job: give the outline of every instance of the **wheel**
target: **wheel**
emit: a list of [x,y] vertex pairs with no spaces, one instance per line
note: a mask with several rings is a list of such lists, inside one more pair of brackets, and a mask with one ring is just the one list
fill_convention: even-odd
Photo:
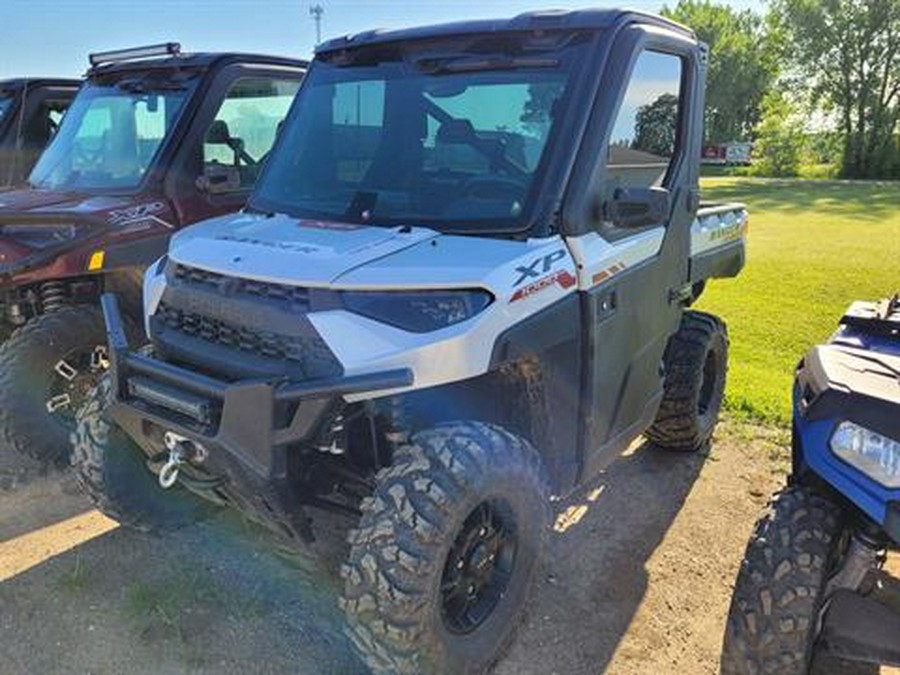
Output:
[[707,445],[717,424],[724,394],[727,369],[728,341],[726,325],[713,315],[696,311],[685,311],[679,329],[670,339],[664,356],[665,374],[663,399],[653,425],[646,433],[647,438],[658,447],[683,451],[696,451]]
[[411,444],[396,451],[392,466],[377,473],[374,494],[363,501],[360,526],[349,533],[350,555],[341,570],[346,586],[341,604],[348,618],[350,637],[374,673],[482,673],[502,655],[524,615],[543,558],[549,524],[549,492],[539,456],[530,445],[498,427],[479,423],[464,422],[444,425],[414,435]]
[[844,528],[840,510],[835,504],[802,487],[791,487],[777,494],[770,504],[769,512],[758,522],[748,546],[737,578],[727,621],[723,647],[721,670],[723,675],[803,675],[809,671],[825,586],[840,557]]
[[72,435],[72,462],[79,484],[101,512],[125,526],[146,532],[175,529],[198,521],[212,512],[213,506],[202,501],[177,484],[165,491],[159,486],[157,478],[147,467],[144,452],[117,426],[106,419],[104,413],[110,402],[111,384],[108,376],[104,376],[89,393],[85,404],[76,413],[76,429]]
[[36,317],[14,332],[10,338],[0,346],[0,438],[6,447],[26,454],[44,463],[66,464],[70,449],[69,436],[74,427],[74,414],[83,403],[88,392],[108,366],[105,326],[100,308],[90,306],[74,306],[56,310]]

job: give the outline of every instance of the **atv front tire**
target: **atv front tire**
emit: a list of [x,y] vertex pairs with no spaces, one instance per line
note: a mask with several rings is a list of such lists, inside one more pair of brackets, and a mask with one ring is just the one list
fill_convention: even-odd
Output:
[[726,625],[721,666],[721,675],[805,675],[810,667],[826,583],[840,556],[844,529],[840,509],[834,504],[803,487],[790,487],[777,494],[772,501],[768,512],[758,523],[747,548],[737,579]]
[[363,501],[360,526],[349,533],[350,555],[341,572],[346,584],[341,604],[347,615],[352,639],[370,669],[376,674],[482,673],[499,659],[524,616],[544,552],[549,522],[549,493],[540,458],[529,444],[498,427],[479,423],[465,422],[443,425],[414,435],[411,444],[396,451],[392,466],[377,473],[374,494]]
[[147,467],[144,452],[117,426],[105,418],[104,412],[110,401],[111,384],[108,376],[104,376],[89,394],[87,402],[76,414],[76,431],[72,434],[72,462],[79,484],[102,513],[125,526],[145,532],[154,532],[176,529],[194,522],[205,516],[213,508],[177,484],[166,491],[159,486],[156,475]]
[[647,439],[660,448],[684,451],[696,451],[706,446],[711,438],[719,417],[725,388],[728,354],[728,340],[726,325],[717,316],[697,311],[685,311],[678,331],[670,338],[664,357],[665,370],[664,395],[654,423],[646,433]]
[[66,465],[70,450],[69,436],[74,427],[74,413],[83,404],[87,393],[104,371],[107,339],[103,317],[99,309],[91,306],[73,306],[46,313],[34,318],[18,329],[0,347],[0,439],[4,448],[23,453],[45,464]]

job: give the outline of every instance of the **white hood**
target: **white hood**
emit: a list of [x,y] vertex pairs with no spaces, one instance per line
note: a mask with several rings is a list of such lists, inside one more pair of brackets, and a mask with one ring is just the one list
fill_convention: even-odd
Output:
[[391,228],[298,219],[282,215],[234,214],[210,220],[183,230],[172,239],[168,255],[175,262],[217,273],[279,283],[301,283],[306,286],[326,286],[353,269],[438,236],[438,232],[425,228]]

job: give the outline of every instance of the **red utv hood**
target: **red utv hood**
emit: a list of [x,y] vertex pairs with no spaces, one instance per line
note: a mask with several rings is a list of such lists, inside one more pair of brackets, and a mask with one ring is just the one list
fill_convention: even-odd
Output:
[[107,221],[112,212],[156,201],[160,202],[161,211],[166,205],[160,200],[144,197],[101,196],[78,192],[34,189],[19,189],[0,193],[0,220],[6,223],[19,216],[27,216],[29,221],[40,218],[43,214],[51,217],[70,215],[79,219]]
[[0,232],[0,273],[13,273],[40,264],[80,241],[92,238],[95,234],[104,237],[104,241],[114,242],[153,228],[164,231],[174,227],[175,219],[166,200],[153,195],[116,196],[89,194],[81,192],[34,189],[19,189],[0,193],[0,227],[21,225],[32,226],[74,225],[77,229],[75,238],[37,250],[18,240],[14,234]]

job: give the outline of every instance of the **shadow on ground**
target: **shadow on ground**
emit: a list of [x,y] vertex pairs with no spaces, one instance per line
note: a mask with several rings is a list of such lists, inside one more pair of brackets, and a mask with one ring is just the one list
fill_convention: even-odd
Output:
[[[548,577],[541,590],[530,618],[508,656],[495,670],[502,675],[526,672],[567,673],[605,672],[647,589],[648,581],[646,562],[660,544],[685,501],[703,465],[705,455],[690,455],[661,451],[648,444],[644,444],[611,465],[595,483],[561,506],[577,509],[586,507],[580,520],[563,531],[555,533]],[[548,666],[546,670],[528,670],[535,665],[535,657]]]
[[[161,538],[116,528],[0,583],[0,661],[4,675],[88,672],[93,674],[244,673],[356,674],[364,672],[343,635],[341,617],[335,604],[336,582],[313,558],[286,555],[271,546],[263,532],[224,512],[215,518]],[[19,528],[0,527],[4,539]],[[81,511],[88,505],[80,499]]]
[[[4,675],[79,673],[129,675],[189,673],[279,673],[363,675],[342,631],[342,618],[335,605],[338,583],[317,558],[284,555],[273,549],[265,533],[225,512],[214,519],[161,538],[116,529],[41,562],[0,584],[0,661]],[[757,507],[771,487],[760,482],[772,472],[759,451],[730,442],[714,446],[712,456],[672,454],[644,445],[618,459],[595,483],[558,506],[560,514],[552,540],[552,556],[529,617],[495,674],[706,673],[715,672],[722,618],[737,561]],[[55,477],[0,495],[0,542],[88,509],[87,503],[71,491],[71,478]],[[818,670],[819,675],[856,675],[867,670]],[[332,548],[326,555],[330,565],[341,555]],[[709,543],[729,539],[721,548]]]

